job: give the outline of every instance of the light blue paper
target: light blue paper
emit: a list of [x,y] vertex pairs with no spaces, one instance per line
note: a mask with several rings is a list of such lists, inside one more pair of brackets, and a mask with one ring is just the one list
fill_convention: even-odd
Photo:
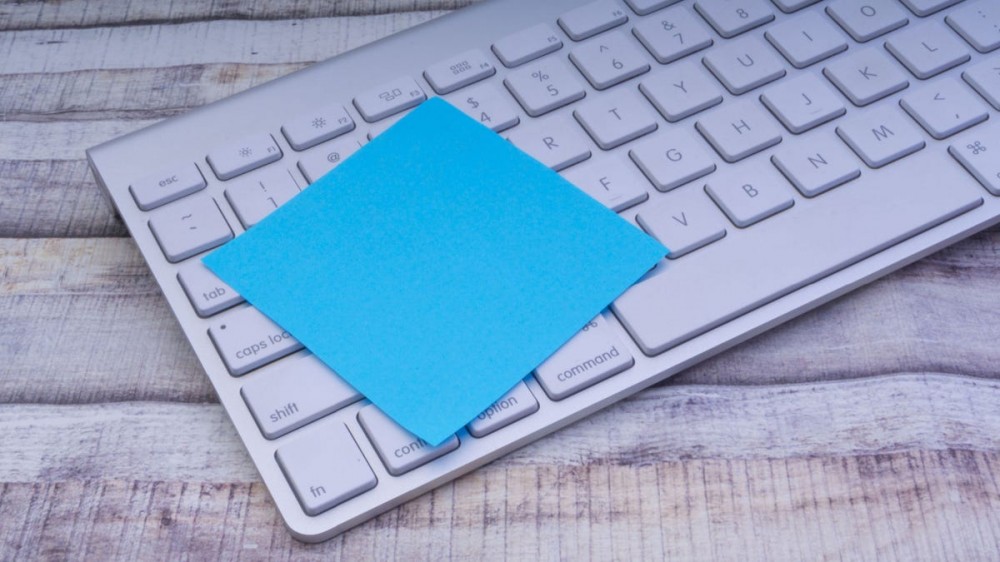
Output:
[[510,389],[662,258],[668,250],[494,133],[440,99],[432,98],[246,233],[204,258],[205,265],[291,334],[399,424],[432,445],[441,443]]

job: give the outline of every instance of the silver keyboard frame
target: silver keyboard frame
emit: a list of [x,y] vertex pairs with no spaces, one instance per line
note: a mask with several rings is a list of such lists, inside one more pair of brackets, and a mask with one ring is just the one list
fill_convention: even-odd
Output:
[[[265,440],[239,393],[245,378],[230,376],[207,333],[210,320],[198,317],[176,278],[177,265],[168,263],[147,226],[148,214],[138,209],[128,189],[133,180],[173,162],[197,162],[209,185],[204,191],[222,202],[225,183],[214,178],[204,159],[209,150],[235,138],[265,131],[271,133],[285,154],[276,164],[293,168],[296,153],[279,132],[282,124],[306,108],[341,100],[358,125],[354,134],[364,134],[366,124],[350,102],[356,94],[402,75],[412,77],[432,96],[433,90],[422,76],[423,68],[468,49],[479,48],[494,58],[488,47],[497,39],[543,21],[555,26],[565,45],[558,53],[565,57],[575,44],[554,24],[559,15],[584,2],[577,0],[492,0],[452,13],[233,96],[89,149],[87,155],[95,177],[128,227],[198,357],[293,536],[307,542],[322,541],[432,489],[760,333],[1000,221],[1000,200],[983,189],[945,150],[950,139],[938,142],[927,136],[928,146],[915,157],[880,170],[862,169],[863,176],[896,182],[903,167],[909,177],[954,183],[956,189],[979,189],[984,205],[737,318],[652,358],[643,354],[613,315],[605,311],[607,320],[636,361],[634,367],[560,401],[550,400],[530,376],[527,384],[540,403],[539,412],[479,440],[460,430],[461,447],[448,455],[396,478],[388,474],[357,421],[356,412],[369,402],[363,400],[275,440]],[[275,459],[275,449],[314,426],[346,423],[379,480],[377,487],[316,516],[306,516]],[[221,204],[224,215],[237,234],[243,230],[229,205]],[[495,60],[497,75],[489,79],[499,86],[508,69]],[[958,72],[988,57],[971,50],[972,60],[958,67]],[[660,120],[660,127],[684,126],[693,131],[693,117],[673,125]],[[511,98],[523,124],[531,120]],[[872,106],[898,102],[899,93]],[[797,15],[785,15],[775,8],[776,21]],[[635,13],[625,8],[631,19],[624,29],[636,21]],[[943,15],[912,19],[910,25]],[[737,36],[763,33],[765,26]],[[572,111],[575,103],[549,114]],[[803,71],[820,72],[822,62]],[[588,97],[602,94],[587,86]],[[634,221],[634,209],[621,215]],[[903,94],[919,85],[915,78]],[[798,12],[824,8],[823,3]],[[879,38],[863,45],[882,44]],[[991,110],[990,124],[999,115]],[[651,201],[659,194],[650,188]],[[742,96],[757,96],[759,89]],[[804,199],[796,193],[796,206]],[[736,97],[724,91],[726,100]],[[615,150],[628,150],[629,143]]]

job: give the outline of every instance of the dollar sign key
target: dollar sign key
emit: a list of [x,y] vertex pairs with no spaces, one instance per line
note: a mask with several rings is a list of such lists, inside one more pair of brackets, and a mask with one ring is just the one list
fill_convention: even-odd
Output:
[[472,97],[467,98],[467,103],[471,105],[473,109],[478,108],[480,104]]

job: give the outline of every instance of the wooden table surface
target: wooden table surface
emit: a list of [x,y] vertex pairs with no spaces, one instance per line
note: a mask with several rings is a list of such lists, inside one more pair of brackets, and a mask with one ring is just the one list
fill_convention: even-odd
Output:
[[993,228],[830,304],[323,544],[305,546],[290,537],[127,232],[105,204],[84,160],[84,149],[460,7],[465,0],[345,0],[328,3],[282,0],[65,1],[0,3],[0,560],[81,558],[418,559],[831,559],[974,560],[1000,557],[1000,229]]

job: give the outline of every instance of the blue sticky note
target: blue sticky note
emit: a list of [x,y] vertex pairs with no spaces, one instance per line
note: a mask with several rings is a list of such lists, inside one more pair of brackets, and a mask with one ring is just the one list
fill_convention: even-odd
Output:
[[204,258],[205,265],[291,334],[399,424],[431,444],[439,444],[497,400],[666,255],[667,249],[498,136],[441,99],[430,99],[252,229]]

